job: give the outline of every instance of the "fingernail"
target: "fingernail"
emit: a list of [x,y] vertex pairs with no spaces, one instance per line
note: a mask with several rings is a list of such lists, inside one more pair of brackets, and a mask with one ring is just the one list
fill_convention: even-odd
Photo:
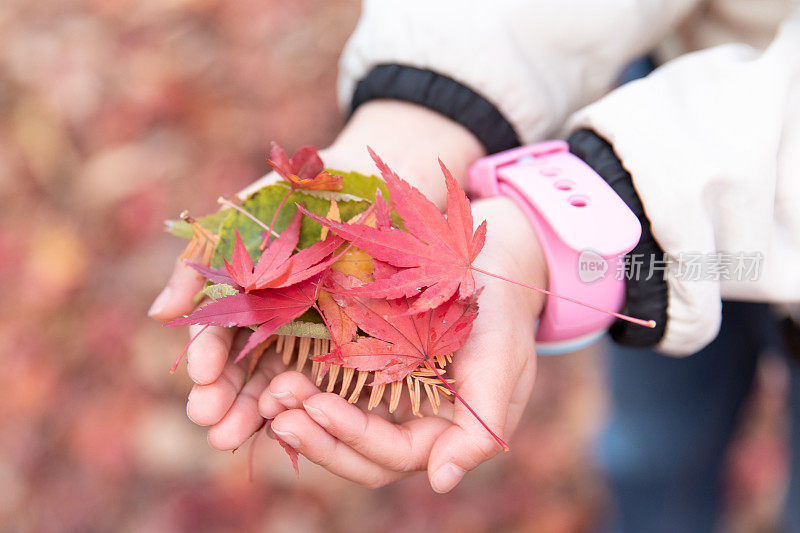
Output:
[[191,380],[196,384],[200,384],[200,382],[196,376],[195,375],[192,369],[191,364],[187,364],[187,373]]
[[190,413],[190,408],[191,392],[188,401],[187,399],[186,410],[186,414],[187,418],[195,424],[197,424],[197,423],[193,418]]
[[288,445],[295,449],[299,449],[300,442],[297,436],[289,432],[283,432],[278,430],[272,429],[272,430],[275,435],[277,435],[279,439]]
[[308,415],[316,422],[320,425],[326,428],[329,424],[329,420],[323,411],[315,407],[307,405],[307,403],[303,401],[303,406]]
[[446,493],[453,489],[460,481],[463,477],[465,473],[463,469],[452,463],[448,462],[437,470],[431,478],[431,485],[434,491],[438,493]]
[[201,382],[196,374],[196,371],[192,362],[194,358],[192,355],[192,348],[190,347],[187,351],[186,357],[187,363],[187,373],[191,380],[196,384],[201,384]]
[[298,408],[299,404],[296,398],[292,394],[292,393],[287,391],[281,392],[276,392],[270,391],[270,394],[275,398],[279,400],[282,404],[288,408]]
[[160,313],[163,309],[170,295],[170,287],[165,287],[162,291],[156,298],[153,302],[148,312],[148,316],[152,316]]

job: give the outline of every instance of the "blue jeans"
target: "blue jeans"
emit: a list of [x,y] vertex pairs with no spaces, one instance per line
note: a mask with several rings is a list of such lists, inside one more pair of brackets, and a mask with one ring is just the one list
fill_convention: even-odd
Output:
[[[647,349],[632,349],[614,345],[609,347],[610,384],[612,399],[611,419],[599,442],[598,451],[600,465],[605,471],[617,507],[611,530],[629,533],[706,533],[714,531],[720,505],[721,472],[726,448],[737,422],[739,413],[751,388],[759,354],[768,346],[781,348],[778,327],[764,304],[724,303],[722,328],[717,339],[700,352],[684,359],[669,358]],[[800,365],[792,359],[789,363],[791,377],[790,414],[791,432],[791,481],[786,505],[785,526],[789,531],[800,531],[800,403]]]

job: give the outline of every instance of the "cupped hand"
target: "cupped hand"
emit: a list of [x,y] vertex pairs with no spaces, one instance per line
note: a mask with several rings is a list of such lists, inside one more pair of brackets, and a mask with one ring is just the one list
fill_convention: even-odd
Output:
[[[450,491],[466,473],[497,454],[502,448],[471,413],[458,400],[445,416],[412,417],[407,413],[394,417],[386,413],[367,412],[334,394],[320,392],[306,376],[296,372],[285,372],[274,377],[259,401],[260,412],[265,417],[274,418],[271,429],[275,436],[294,447],[304,456],[335,474],[370,487],[382,486],[416,471],[427,470],[432,488],[440,493]],[[536,372],[534,325],[543,305],[542,294],[479,273],[476,277],[477,285],[485,287],[479,301],[480,310],[468,341],[456,354],[447,374],[455,378],[456,389],[488,426],[503,439],[509,438],[519,421],[530,396]],[[538,241],[526,218],[512,202],[506,199],[475,201],[473,208],[476,221],[487,220],[488,231],[485,247],[475,264],[487,271],[541,287],[546,283],[546,269]]]
[[[447,162],[454,176],[463,180],[468,164],[484,154],[480,143],[462,126],[437,113],[413,104],[382,99],[360,106],[333,144],[320,152],[327,167],[358,171],[369,174],[376,171],[366,149],[368,143],[396,170],[441,207],[444,201],[445,188],[436,159],[437,155]],[[271,349],[266,353],[251,379],[246,379],[246,363],[234,364],[230,352],[246,333],[238,329],[211,326],[198,336],[187,352],[188,374],[195,383],[187,403],[187,415],[198,424],[209,426],[209,442],[218,449],[234,449],[241,445],[264,422],[256,407],[256,402],[272,377],[283,369]],[[194,298],[203,287],[204,279],[193,269],[178,259],[168,282],[151,307],[149,315],[156,320],[163,322],[188,314],[195,308]],[[278,179],[276,173],[270,173],[238,193],[243,197]],[[189,336],[195,335],[201,327],[192,327]]]
[[[240,329],[210,326],[199,336],[187,351],[187,372],[195,384],[187,403],[187,415],[198,424],[209,426],[208,441],[213,446],[224,451],[240,447],[263,423],[264,418],[278,417],[276,434],[292,444],[292,419],[300,422],[298,446],[311,459],[346,477],[374,487],[395,479],[399,473],[423,469],[428,457],[441,457],[445,465],[449,451],[462,439],[473,452],[473,459],[455,458],[458,469],[468,469],[495,450],[484,438],[489,434],[460,407],[456,407],[452,424],[442,417],[415,418],[406,413],[403,426],[369,414],[333,395],[324,395],[303,375],[285,371],[273,350],[267,350],[251,379],[247,379],[246,363],[235,364],[231,353],[237,353],[244,336]],[[365,147],[369,144],[397,171],[443,208],[444,186],[435,156],[441,157],[462,184],[469,164],[483,154],[483,148],[466,129],[441,115],[412,104],[390,101],[376,101],[361,106],[330,148],[319,151],[328,167],[374,173],[374,168]],[[519,403],[514,398],[526,396],[533,377],[532,321],[540,305],[533,294],[525,294],[486,277],[487,290],[481,298],[482,311],[472,338],[459,356],[462,361],[454,366],[462,392],[492,427],[516,425],[517,409],[510,409],[511,417],[489,404],[498,385],[505,389],[500,405]],[[500,274],[520,275],[520,281],[540,276],[542,268],[530,267],[540,257],[527,222],[492,213],[495,228],[479,264]],[[149,316],[163,322],[191,313],[195,306],[193,300],[205,282],[192,268],[177,260],[168,284],[151,306]],[[304,448],[309,441],[306,431],[320,431],[320,446],[326,442],[339,451],[335,454],[320,448]],[[329,433],[310,423],[315,404],[320,413],[330,412]],[[500,245],[527,232],[531,235],[516,257],[507,254],[515,245]],[[240,192],[242,197],[279,178],[272,172]],[[412,439],[396,450],[381,448],[387,439]],[[489,364],[477,355],[484,350],[502,360],[500,365]],[[490,376],[511,373],[525,378],[496,380]],[[339,453],[347,453],[354,461],[339,462]],[[311,410],[297,409],[306,399]],[[467,434],[480,436],[478,440],[467,439]],[[190,337],[201,328],[191,327]],[[492,210],[486,203],[487,219]],[[525,257],[528,248],[535,252]],[[483,376],[482,386],[476,378]]]

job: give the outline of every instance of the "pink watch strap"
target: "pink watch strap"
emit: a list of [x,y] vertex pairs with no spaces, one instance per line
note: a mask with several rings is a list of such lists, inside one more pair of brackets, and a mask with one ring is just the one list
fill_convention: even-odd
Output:
[[[563,141],[548,141],[507,151],[481,159],[470,168],[469,183],[471,192],[478,197],[506,196],[514,200],[526,214],[533,225],[541,243],[549,270],[549,291],[614,311],[621,309],[624,299],[624,281],[619,274],[624,255],[632,249],[639,240],[641,229],[638,219],[607,183],[579,158],[569,153],[567,144]],[[548,297],[536,333],[538,353],[559,353],[576,349],[595,340],[615,320],[604,313],[554,297]]]

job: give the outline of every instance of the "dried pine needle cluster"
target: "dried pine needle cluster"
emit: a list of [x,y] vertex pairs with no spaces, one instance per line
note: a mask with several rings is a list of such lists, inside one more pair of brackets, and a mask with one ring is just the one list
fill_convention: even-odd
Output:
[[[321,387],[327,376],[326,392],[336,392],[350,403],[357,402],[369,378],[378,372],[361,371],[332,364],[326,374],[323,370],[324,363],[311,360],[310,358],[330,351],[331,340],[287,335],[277,335],[270,338],[262,349],[253,356],[260,356],[264,349],[274,343],[277,352],[282,355],[283,364],[288,367],[295,361],[295,370],[302,372],[306,369],[306,363],[310,362],[310,377],[317,387]],[[434,413],[437,414],[443,394],[448,401],[452,401],[452,394],[437,378],[434,372],[421,364],[417,369],[407,376],[404,381],[397,381],[372,387],[369,398],[368,409],[372,409],[378,405],[386,395],[388,387],[388,409],[391,414],[397,409],[402,393],[404,382],[408,391],[412,412],[420,417],[421,398],[423,390]],[[445,356],[436,356],[434,363],[439,374],[446,374],[445,366],[452,361],[452,353]],[[355,377],[355,383],[351,392],[350,387]],[[453,383],[453,379],[447,379],[448,383]]]
[[188,211],[184,210],[180,215],[180,219],[190,224],[192,228],[192,237],[179,258],[183,261],[192,261],[206,265],[210,263],[219,239],[218,235],[213,234],[201,226],[194,218],[190,216]]

